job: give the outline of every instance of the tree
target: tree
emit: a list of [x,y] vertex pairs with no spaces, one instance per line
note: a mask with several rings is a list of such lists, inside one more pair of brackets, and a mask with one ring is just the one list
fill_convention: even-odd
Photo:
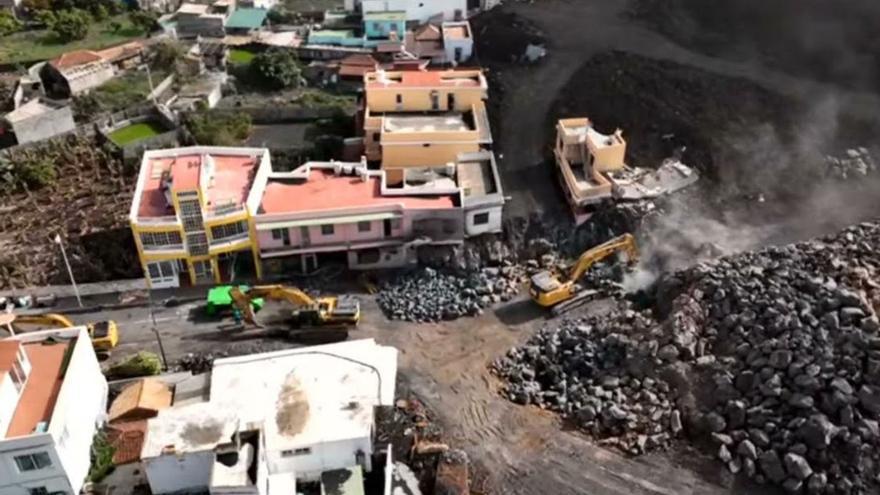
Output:
[[41,11],[47,11],[51,10],[53,6],[51,0],[23,0],[22,5],[26,11],[30,14],[34,14]]
[[100,22],[106,20],[109,16],[108,10],[105,6],[101,4],[97,4],[92,10],[92,14],[95,20]]
[[85,11],[78,9],[71,9],[55,12],[51,19],[47,20],[50,22],[49,28],[61,41],[66,42],[83,39],[87,36],[92,19],[90,15]]
[[172,40],[165,40],[153,46],[153,56],[152,65],[156,67],[173,69],[176,65],[185,56],[185,51],[183,47],[179,42]]
[[156,14],[150,11],[140,10],[134,10],[129,13],[128,18],[132,24],[146,34],[148,34],[156,28],[158,18]]
[[197,143],[203,145],[230,146],[238,145],[250,135],[251,120],[249,115],[242,113],[224,113],[205,111],[199,111],[187,115],[185,119],[185,125]]
[[15,18],[10,12],[4,11],[0,11],[0,36],[7,35],[18,31],[22,29],[22,23]]
[[114,20],[110,22],[109,26],[112,32],[112,33],[117,34],[122,28],[122,24],[119,22]]
[[272,89],[279,89],[299,87],[301,80],[301,68],[296,58],[290,50],[278,48],[274,48],[258,54],[252,61],[251,66],[257,78],[266,86]]

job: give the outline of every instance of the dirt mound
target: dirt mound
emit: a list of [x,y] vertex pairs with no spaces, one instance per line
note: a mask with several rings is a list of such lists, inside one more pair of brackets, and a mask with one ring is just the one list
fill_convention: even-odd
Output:
[[528,45],[544,45],[544,37],[540,30],[525,19],[513,13],[494,9],[483,13],[471,19],[476,39],[476,51],[482,61],[507,63],[519,60],[525,53]]
[[702,0],[632,0],[629,10],[631,17],[642,22],[680,44],[698,52],[738,61],[758,58],[765,66],[797,75],[834,83],[843,87],[873,91],[880,90],[880,43],[876,35],[876,27],[880,22],[880,3],[872,0],[851,0],[844,2],[830,2],[822,0],[725,0],[713,2]]

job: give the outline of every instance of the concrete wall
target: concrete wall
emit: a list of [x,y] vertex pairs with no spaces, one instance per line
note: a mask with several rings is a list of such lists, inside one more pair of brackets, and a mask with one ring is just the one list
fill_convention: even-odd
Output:
[[[462,39],[444,38],[444,48],[446,56],[446,60],[451,63],[460,63],[469,60],[473,54],[473,38],[468,38]],[[456,49],[460,48],[460,55],[456,60]]]
[[75,74],[65,75],[71,95],[76,95],[81,94],[101,85],[106,82],[115,77],[115,71],[113,67],[108,61],[92,63],[87,72],[80,74]]
[[311,454],[303,455],[283,456],[281,452],[268,452],[268,464],[270,473],[295,472],[298,481],[317,481],[323,471],[346,468],[356,464],[356,454],[359,450],[365,453],[365,471],[371,471],[370,459],[372,454],[372,442],[370,436],[332,442],[319,443],[311,446]]
[[[52,436],[48,434],[39,434],[0,441],[0,495],[29,495],[28,488],[45,487],[49,493],[60,492],[72,495],[78,493],[79,489],[73,490],[65,473],[60,459],[53,443]],[[45,451],[50,456],[51,466],[38,470],[23,473],[19,472],[14,461],[14,456]]]
[[[310,246],[317,247],[322,247],[330,245],[346,245],[350,243],[380,241],[385,240],[383,220],[370,221],[371,230],[366,232],[360,232],[356,223],[334,224],[334,234],[325,236],[321,232],[321,226],[313,226],[305,227],[309,234]],[[258,243],[261,250],[283,249],[293,249],[304,246],[301,226],[285,229],[289,232],[290,245],[285,245],[282,239],[273,239],[271,231],[259,231],[257,237]],[[400,229],[392,230],[392,238],[405,236],[406,232],[402,224]]]
[[68,105],[15,123],[12,125],[18,144],[24,144],[39,141],[72,131],[76,129],[76,125],[73,119],[72,110]]
[[455,163],[458,155],[464,153],[476,152],[480,150],[480,145],[475,139],[470,142],[459,142],[446,144],[428,143],[399,144],[382,146],[382,169],[417,167],[443,166],[449,163]]
[[61,389],[57,398],[49,426],[49,432],[55,441],[57,453],[67,475],[71,487],[78,493],[86,478],[90,464],[89,454],[98,423],[103,423],[106,419],[108,385],[101,369],[89,337],[83,332],[77,340],[73,350]]
[[407,21],[418,21],[423,24],[436,15],[442,15],[443,20],[449,21],[456,20],[456,13],[463,18],[467,16],[467,0],[361,0],[363,13],[390,11],[407,11]]
[[398,39],[402,39],[406,32],[406,21],[376,20],[370,20],[364,19],[364,33],[369,38],[380,38],[387,39],[392,32],[397,34]]
[[9,426],[18,402],[19,393],[14,384],[9,373],[5,373],[0,380],[0,436],[4,436]]
[[367,250],[352,250],[347,253],[348,261],[348,266],[352,269],[359,269],[363,270],[374,269],[380,269],[400,267],[416,261],[415,253],[413,249],[404,245],[397,245],[399,246],[375,248],[379,254],[379,259],[374,262],[362,262],[358,254]]
[[[468,111],[485,98],[485,90],[480,87],[454,88],[442,87],[434,88],[381,87],[377,88],[370,88],[366,93],[367,108],[372,112],[395,112],[399,111],[412,112],[434,111],[432,94],[437,94],[438,111],[448,111],[452,110],[463,112]],[[449,97],[451,93],[454,97],[453,107],[449,108]],[[397,105],[397,95],[401,96],[401,104]]]
[[196,452],[179,455],[172,454],[143,460],[142,462],[152,493],[157,495],[162,494],[186,491],[207,491],[210,483],[210,478],[215,457],[213,451]]

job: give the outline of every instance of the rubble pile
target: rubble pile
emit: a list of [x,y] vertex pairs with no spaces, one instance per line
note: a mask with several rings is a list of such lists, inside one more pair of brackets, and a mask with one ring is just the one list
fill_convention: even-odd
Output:
[[558,328],[545,328],[522,347],[513,349],[493,363],[493,370],[507,381],[506,395],[513,402],[534,405],[559,412],[577,426],[607,444],[614,445],[633,454],[666,447],[673,436],[682,431],[681,413],[675,409],[668,382],[654,375],[645,364],[650,363],[656,348],[640,343],[619,329],[636,334],[647,332],[652,322],[648,317],[632,309],[586,319],[564,320]]
[[489,267],[467,274],[458,274],[425,267],[381,283],[377,297],[378,304],[388,318],[416,322],[435,322],[480,314],[483,309],[495,303],[510,300],[518,293],[524,277],[520,268],[513,265],[498,267]]
[[506,379],[509,399],[557,410],[598,438],[609,438],[629,452],[648,450],[683,429],[692,439],[709,444],[711,451],[732,473],[740,473],[758,482],[777,484],[791,493],[876,493],[880,488],[880,324],[875,309],[880,306],[880,224],[862,223],[834,236],[722,258],[666,277],[657,287],[655,315],[649,310],[638,312],[622,302],[621,309],[599,318],[561,322],[559,328],[547,329],[494,364],[498,374]]
[[834,156],[826,156],[825,159],[827,176],[844,180],[852,178],[864,177],[876,171],[877,166],[870,153],[865,147],[847,149],[845,156],[836,157]]

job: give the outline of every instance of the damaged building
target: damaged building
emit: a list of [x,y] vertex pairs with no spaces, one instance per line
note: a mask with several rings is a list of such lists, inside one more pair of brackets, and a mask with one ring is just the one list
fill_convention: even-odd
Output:
[[558,120],[556,142],[554,150],[555,162],[561,186],[578,224],[587,220],[598,205],[607,200],[636,200],[653,198],[679,190],[697,181],[697,172],[675,159],[667,159],[656,171],[629,166],[625,163],[627,143],[619,129],[612,134],[604,134],[596,130],[589,118],[571,118]]

